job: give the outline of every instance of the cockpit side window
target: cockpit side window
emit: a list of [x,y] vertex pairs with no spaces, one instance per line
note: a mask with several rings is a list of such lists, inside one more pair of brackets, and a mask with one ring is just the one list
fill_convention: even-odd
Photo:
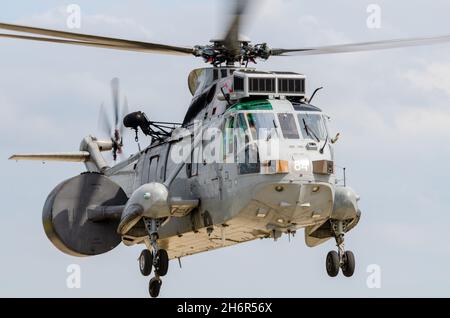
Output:
[[294,115],[290,113],[279,113],[278,116],[279,121],[282,132],[285,139],[299,139],[299,135],[297,127],[295,121]]
[[267,139],[269,137],[274,138],[278,138],[277,127],[273,113],[248,113],[247,115],[248,125],[251,135],[254,141]]
[[[245,115],[243,113],[239,113],[237,116],[236,120],[235,135],[237,136],[239,148],[240,148],[249,143],[249,133],[247,123],[245,119]],[[239,151],[241,149],[236,149]]]
[[246,121],[243,113],[240,113],[238,116],[238,127],[244,130],[245,131],[249,130],[248,129]]
[[236,152],[235,161],[238,165],[239,169],[238,170],[240,175],[252,174],[260,172],[260,163],[258,149],[257,145],[250,143],[250,130],[254,133],[254,138],[258,136],[258,120],[251,114],[247,114],[247,118],[250,119],[250,118],[254,121],[249,121],[250,129],[246,122],[245,114],[240,113],[236,119],[236,128],[237,141],[235,146]]
[[225,136],[226,142],[225,141],[226,149],[226,153],[233,153],[233,132],[235,125],[235,117],[233,116],[229,118],[228,118],[226,126]]

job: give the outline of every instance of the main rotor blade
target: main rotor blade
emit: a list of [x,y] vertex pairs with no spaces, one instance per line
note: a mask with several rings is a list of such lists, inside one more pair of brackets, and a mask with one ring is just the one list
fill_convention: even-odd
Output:
[[[54,37],[54,38],[48,38],[24,36],[20,35],[10,35],[2,34],[1,37],[7,37],[21,39],[52,42],[54,43],[73,44],[91,46],[95,46],[114,49],[119,49],[135,51],[141,51],[151,53],[173,54],[182,55],[189,55],[193,53],[193,48],[175,46],[153,43],[106,37],[83,34],[33,27],[12,24],[0,23],[0,29],[18,32],[34,34],[45,36]],[[68,42],[60,39],[53,39],[58,38],[72,40]]]
[[122,47],[111,45],[79,41],[66,40],[60,39],[42,37],[28,36],[12,34],[6,34],[0,33],[0,37],[7,38],[27,40],[33,41],[44,42],[63,44],[78,45],[82,46],[95,47],[111,49],[122,50],[132,51],[147,52],[143,49],[136,48],[130,47]]
[[227,31],[223,42],[226,48],[235,54],[239,53],[240,46],[239,41],[241,27],[243,19],[243,16],[248,8],[249,0],[235,0],[235,7],[232,20],[229,26]]
[[370,42],[354,43],[328,46],[297,49],[271,49],[271,55],[276,56],[312,55],[344,53],[364,51],[368,51],[388,49],[417,46],[438,44],[441,43],[450,42],[450,35],[444,35],[444,36],[403,39],[399,39],[389,40]]

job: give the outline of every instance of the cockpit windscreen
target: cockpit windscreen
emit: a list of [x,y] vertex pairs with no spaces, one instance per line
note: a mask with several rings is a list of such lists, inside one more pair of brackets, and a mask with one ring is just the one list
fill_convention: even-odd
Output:
[[302,136],[306,139],[321,140],[325,140],[328,135],[327,127],[324,119],[321,114],[316,114],[302,113],[298,115],[298,119],[301,130]]

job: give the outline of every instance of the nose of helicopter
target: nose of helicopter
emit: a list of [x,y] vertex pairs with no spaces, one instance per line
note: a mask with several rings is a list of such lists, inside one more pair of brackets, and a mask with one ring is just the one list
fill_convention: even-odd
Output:
[[269,223],[278,228],[288,228],[298,226],[305,226],[319,222],[330,217],[333,209],[334,188],[330,183],[322,182],[312,182],[296,180],[285,181],[261,184],[255,188],[253,202],[258,202],[256,217],[261,218],[269,218]]

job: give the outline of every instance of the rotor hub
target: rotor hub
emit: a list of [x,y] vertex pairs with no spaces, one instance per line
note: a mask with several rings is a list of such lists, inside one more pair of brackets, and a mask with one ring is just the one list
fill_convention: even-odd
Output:
[[193,54],[198,57],[203,57],[206,63],[209,63],[215,66],[219,66],[223,64],[234,65],[237,63],[240,65],[246,65],[251,62],[256,64],[256,59],[260,59],[267,60],[270,56],[271,52],[266,43],[264,43],[253,45],[248,41],[238,41],[236,46],[233,48],[228,47],[224,40],[213,40],[211,45],[201,46],[195,46],[193,50]]

